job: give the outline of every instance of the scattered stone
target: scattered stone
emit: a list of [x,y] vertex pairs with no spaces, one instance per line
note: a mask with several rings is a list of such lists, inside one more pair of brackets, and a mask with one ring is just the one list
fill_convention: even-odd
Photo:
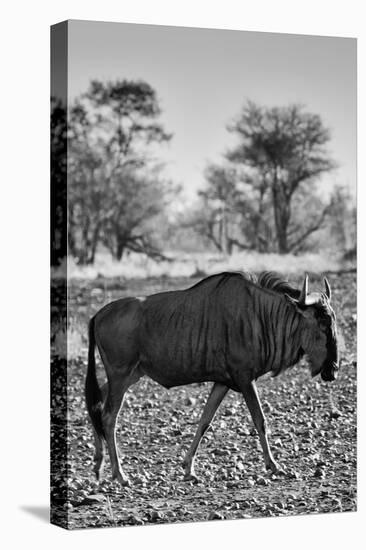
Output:
[[107,499],[105,495],[101,494],[91,494],[86,497],[80,501],[74,501],[72,502],[73,506],[83,506],[99,504],[103,504],[105,503]]
[[194,406],[196,404],[197,400],[194,398],[190,396],[187,396],[184,402],[185,405],[190,406]]
[[223,520],[224,518],[223,514],[221,512],[215,511],[213,512],[211,512],[208,517],[208,520]]
[[323,478],[325,477],[325,473],[323,468],[319,467],[315,469],[314,476],[314,477],[319,478]]
[[162,513],[156,510],[154,510],[150,513],[150,517],[151,521],[155,522],[164,519],[164,517]]
[[332,409],[329,414],[329,415],[331,419],[336,419],[343,415],[342,414],[339,410],[335,409]]
[[231,453],[226,449],[222,449],[218,448],[219,449],[215,449],[214,454],[217,456],[227,456]]
[[133,525],[144,525],[144,522],[139,516],[132,514],[127,518],[128,523],[132,524]]
[[144,485],[146,482],[146,478],[145,478],[142,476],[136,476],[134,479],[134,483],[137,485]]
[[261,485],[266,486],[270,484],[270,481],[267,479],[263,477],[258,477],[256,481],[257,485]]
[[227,481],[226,485],[228,489],[229,488],[233,488],[237,487],[237,482],[235,481]]

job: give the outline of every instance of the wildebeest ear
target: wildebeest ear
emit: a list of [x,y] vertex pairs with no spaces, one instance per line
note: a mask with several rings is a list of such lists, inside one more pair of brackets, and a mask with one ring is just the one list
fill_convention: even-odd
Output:
[[325,291],[325,293],[329,301],[331,300],[331,288],[329,283],[326,277],[324,277]]

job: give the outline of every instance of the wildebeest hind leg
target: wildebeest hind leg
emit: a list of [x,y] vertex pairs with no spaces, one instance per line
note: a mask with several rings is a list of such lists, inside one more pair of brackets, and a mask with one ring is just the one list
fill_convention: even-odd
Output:
[[197,480],[194,470],[194,461],[197,449],[204,434],[208,428],[222,400],[228,391],[228,387],[219,383],[215,383],[212,389],[203,411],[197,430],[189,450],[183,462],[183,466],[185,471],[184,481]]
[[95,445],[94,464],[94,472],[97,480],[99,481],[103,472],[104,465],[105,459],[105,445],[103,440],[97,432],[93,429]]
[[[103,439],[99,433],[94,429],[93,430],[94,437],[95,443],[94,466],[94,472],[98,481],[99,481],[103,472],[104,465],[105,461],[105,443]],[[101,387],[102,399],[102,403],[105,403],[108,391],[108,384],[106,383]]]
[[243,385],[241,389],[255,426],[257,430],[263,451],[266,469],[270,469],[274,473],[279,471],[279,467],[273,457],[269,445],[266,432],[266,422],[259,398],[254,380],[251,383]]
[[129,387],[136,382],[141,376],[138,367],[121,368],[119,365],[118,369],[108,369],[108,395],[104,406],[102,415],[104,431],[110,458],[112,471],[112,477],[118,481],[122,487],[129,485],[129,481],[120,464],[116,440],[116,422],[118,415],[123,403],[124,396]]

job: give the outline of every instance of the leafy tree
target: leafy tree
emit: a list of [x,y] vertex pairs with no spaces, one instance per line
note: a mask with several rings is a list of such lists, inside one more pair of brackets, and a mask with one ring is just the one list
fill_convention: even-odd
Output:
[[142,233],[144,224],[164,207],[163,192],[166,187],[159,176],[159,167],[151,154],[157,144],[168,141],[171,137],[157,120],[161,113],[155,91],[145,82],[124,80],[104,83],[93,80],[87,92],[77,99],[70,110],[69,123],[69,250],[81,264],[93,263],[98,243],[103,242],[116,258],[120,259],[126,249],[158,255],[147,235]]
[[[300,191],[311,192],[313,188],[312,184],[320,175],[331,170],[335,166],[325,147],[330,138],[329,131],[324,127],[319,115],[306,112],[301,106],[295,105],[285,107],[263,108],[249,101],[232,125],[228,126],[229,131],[235,133],[239,139],[238,145],[227,153],[227,159],[240,167],[245,173],[246,182],[258,193],[263,208],[266,198],[270,196],[278,252],[282,254],[298,250],[310,235],[319,229],[323,224],[329,209],[329,205],[324,206],[317,216],[310,216],[307,225],[293,228],[293,200]],[[264,212],[258,208],[259,220]],[[260,229],[256,232],[261,239]]]
[[81,101],[88,109],[89,119],[98,129],[97,140],[93,143],[102,147],[109,155],[111,164],[110,170],[117,170],[122,166],[129,164],[143,166],[147,163],[147,154],[146,145],[168,141],[171,137],[157,121],[161,113],[156,94],[153,88],[147,83],[143,81],[131,81],[125,80],[103,83],[94,79],[90,85],[89,89],[82,97]]

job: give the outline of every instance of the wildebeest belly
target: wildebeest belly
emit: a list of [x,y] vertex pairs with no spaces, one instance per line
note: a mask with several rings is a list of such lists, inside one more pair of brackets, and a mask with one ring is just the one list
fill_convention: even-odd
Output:
[[144,331],[140,340],[140,367],[143,372],[162,385],[168,388],[197,382],[212,381],[220,382],[232,386],[232,381],[227,368],[227,363],[224,350],[219,344],[208,340],[203,333],[199,333],[190,327],[185,330],[176,331],[167,329],[164,333],[154,330]]
[[232,380],[224,363],[218,360],[214,363],[205,361],[204,359],[199,357],[192,361],[175,358],[159,356],[155,354],[153,358],[142,355],[140,361],[140,368],[142,372],[166,388],[200,382],[210,381],[223,383],[231,387],[233,386]]

